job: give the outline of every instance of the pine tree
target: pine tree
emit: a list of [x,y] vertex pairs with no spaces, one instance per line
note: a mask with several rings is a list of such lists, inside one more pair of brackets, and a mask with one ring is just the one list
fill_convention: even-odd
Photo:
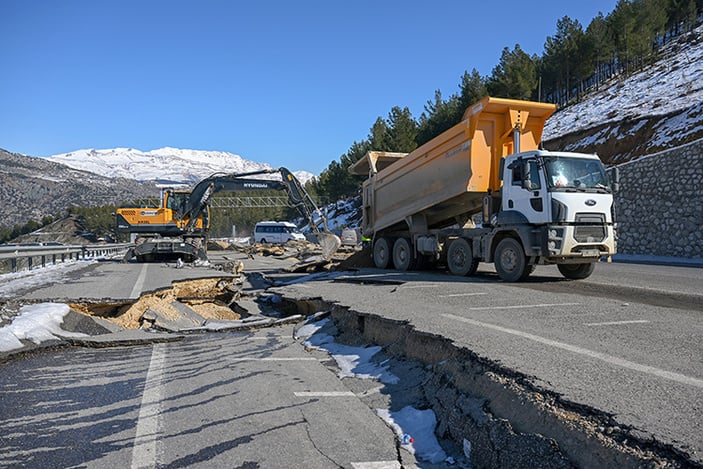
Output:
[[415,139],[418,133],[416,120],[415,122],[408,107],[402,108],[396,106],[391,109],[387,122],[388,124],[388,131],[390,138],[389,151],[402,152],[409,153],[417,147]]
[[486,86],[490,95],[507,98],[522,99],[531,99],[538,83],[537,74],[536,57],[531,57],[520,48],[517,43],[512,51],[506,47],[504,48],[498,65],[493,69],[492,74],[488,79]]

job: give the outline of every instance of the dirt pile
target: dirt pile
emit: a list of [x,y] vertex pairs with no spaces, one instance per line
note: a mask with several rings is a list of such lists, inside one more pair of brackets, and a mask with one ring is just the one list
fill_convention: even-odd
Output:
[[234,303],[239,297],[239,291],[232,279],[208,278],[174,283],[171,288],[142,295],[137,301],[126,303],[73,303],[68,306],[75,311],[91,316],[97,316],[125,329],[149,328],[155,326],[166,329],[202,326],[207,320],[228,321],[240,320],[241,315],[234,311]]
[[63,218],[30,233],[15,238],[12,242],[21,244],[38,243],[59,243],[69,245],[79,245],[99,242],[93,234],[88,232],[80,220],[75,216],[68,216]]

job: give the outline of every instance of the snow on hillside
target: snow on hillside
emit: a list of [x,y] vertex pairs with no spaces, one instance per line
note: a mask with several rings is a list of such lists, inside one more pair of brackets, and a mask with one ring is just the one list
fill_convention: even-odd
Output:
[[[163,183],[181,183],[192,184],[217,172],[234,173],[242,173],[273,168],[268,164],[249,161],[238,155],[226,152],[179,149],[167,147],[146,152],[130,148],[100,149],[87,149],[51,156],[45,159],[77,169],[88,171],[108,177],[121,177],[143,181],[155,181]],[[310,173],[303,171],[293,171],[297,178],[304,184],[314,176]]]
[[652,116],[662,116],[677,112],[682,113],[669,120],[662,121],[657,133],[662,141],[657,143],[665,144],[666,135],[681,137],[681,133],[691,134],[703,128],[703,106],[703,24],[692,33],[693,40],[685,44],[673,41],[664,47],[661,59],[651,66],[625,79],[615,77],[599,89],[592,92],[580,102],[559,110],[546,123],[543,138],[548,140],[611,122],[635,121]]

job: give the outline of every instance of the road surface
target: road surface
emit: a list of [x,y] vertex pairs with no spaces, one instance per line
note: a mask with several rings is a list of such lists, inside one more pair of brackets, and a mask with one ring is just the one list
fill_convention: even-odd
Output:
[[[290,299],[319,298],[355,311],[411,325],[415,331],[448,338],[453,344],[525,377],[536,386],[560,396],[564,401],[611,417],[637,439],[661,442],[690,463],[703,465],[703,293],[703,268],[601,263],[587,281],[564,281],[554,268],[539,267],[525,284],[505,284],[488,268],[472,278],[457,278],[441,272],[401,272],[363,269],[332,276],[313,276],[302,282],[291,282],[301,275],[281,273],[279,268],[294,262],[266,258],[244,259],[246,272],[258,271],[282,283],[271,291]],[[349,422],[368,411],[333,380],[326,382],[329,370],[309,360],[282,362],[259,360],[282,352],[287,358],[306,356],[286,339],[262,339],[209,335],[171,344],[104,352],[84,350],[64,351],[3,365],[2,399],[4,433],[15,439],[3,439],[3,457],[16,458],[25,453],[40,457],[62,454],[70,463],[132,463],[144,441],[148,450],[141,454],[182,467],[228,453],[220,467],[279,457],[266,452],[288,428],[293,436],[283,452],[303,467],[331,467],[371,461],[398,461],[392,435],[379,427],[368,434],[384,448],[380,452],[337,452],[349,427],[326,430],[321,415],[337,419],[337,409],[348,406],[356,417],[346,415],[338,419]],[[222,274],[210,269],[176,269],[169,265],[100,263],[60,285],[49,285],[24,294],[22,300],[135,299],[142,292],[166,287],[178,279]],[[314,433],[334,435],[322,451],[310,430],[311,414],[320,415]],[[301,398],[295,390],[334,393],[325,397]],[[148,417],[144,435],[151,435],[151,443],[138,432],[144,416]],[[158,392],[151,394],[153,370],[157,369]],[[307,377],[308,369],[320,367],[324,375]],[[233,360],[244,353],[258,358],[249,362]],[[66,450],[75,446],[86,456],[66,455]],[[269,396],[273,399],[250,403],[246,398]],[[81,364],[97,364],[93,371],[83,373]],[[62,431],[75,425],[75,437],[69,431],[63,444]],[[99,435],[89,443],[79,443],[87,435]],[[246,349],[265,341],[267,348]],[[62,395],[75,387],[79,396]],[[81,391],[89,402],[82,407]],[[246,381],[246,391],[236,386]],[[266,443],[255,447],[253,440]],[[160,415],[149,423],[150,415]],[[53,375],[61,376],[54,385]],[[224,427],[236,429],[221,433]]]

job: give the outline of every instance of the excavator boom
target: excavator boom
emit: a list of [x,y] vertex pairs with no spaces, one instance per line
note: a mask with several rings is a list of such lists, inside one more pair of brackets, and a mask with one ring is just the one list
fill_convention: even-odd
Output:
[[[323,250],[323,257],[328,260],[341,244],[337,236],[329,232],[325,218],[298,179],[287,168],[278,168],[242,173],[216,173],[198,182],[190,192],[167,191],[159,207],[124,207],[116,210],[117,230],[142,235],[148,241],[137,244],[126,256],[126,261],[135,256],[139,261],[164,260],[179,258],[189,261],[206,259],[205,247],[209,223],[209,207],[214,193],[260,190],[282,190],[286,192],[290,203],[307,219]],[[261,179],[253,177],[273,173],[281,174],[281,180]],[[323,231],[318,227],[321,222],[323,226]]]

